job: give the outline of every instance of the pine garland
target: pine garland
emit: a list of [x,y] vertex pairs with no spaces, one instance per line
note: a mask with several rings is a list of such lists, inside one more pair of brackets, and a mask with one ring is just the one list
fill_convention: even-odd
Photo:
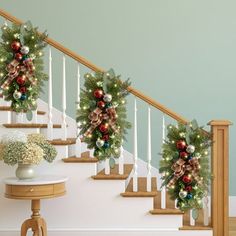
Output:
[[21,25],[14,24],[10,27],[5,24],[1,27],[2,33],[1,37],[2,41],[0,45],[0,84],[4,97],[6,101],[11,101],[11,106],[14,111],[19,112],[35,110],[37,107],[36,101],[39,96],[39,94],[42,90],[43,83],[48,77],[43,71],[43,50],[46,44],[43,40],[47,37],[46,33],[38,34],[37,28],[33,28],[31,23],[29,21]]
[[162,158],[159,171],[163,174],[163,186],[166,186],[168,190],[172,200],[177,199],[177,205],[181,210],[185,211],[189,209],[198,209],[202,208],[202,198],[207,194],[210,179],[209,158],[209,148],[211,145],[210,134],[203,130],[202,127],[198,127],[198,123],[194,120],[188,124],[184,125],[179,123],[177,127],[172,125],[168,125],[167,130],[168,130],[167,139],[163,145]]
[[105,160],[106,158],[110,158],[110,165],[114,166],[115,161],[112,157],[117,158],[120,156],[120,148],[122,144],[122,140],[126,140],[125,135],[131,126],[131,124],[125,119],[127,118],[126,111],[126,100],[125,98],[128,94],[127,88],[130,84],[129,80],[122,82],[120,75],[116,76],[112,69],[107,72],[96,72],[95,74],[89,73],[85,74],[85,81],[84,88],[81,92],[80,103],[80,108],[77,113],[77,122],[80,122],[80,133],[82,136],[83,141],[87,143],[89,149],[94,149],[94,156],[101,160]]

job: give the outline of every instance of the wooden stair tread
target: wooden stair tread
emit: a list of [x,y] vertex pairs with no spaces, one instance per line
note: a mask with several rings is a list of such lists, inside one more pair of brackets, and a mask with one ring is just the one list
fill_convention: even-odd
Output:
[[[0,106],[0,111],[12,111],[12,108],[9,106]],[[38,110],[37,113],[39,115],[45,115],[46,113],[46,112]]]
[[197,225],[193,226],[184,226],[179,228],[179,230],[212,230],[214,229],[210,226],[200,226]]
[[[22,123],[16,123],[14,124],[3,124],[4,127],[9,128],[47,128],[47,124],[31,123],[33,124],[28,123],[30,124]],[[53,128],[61,128],[61,125],[59,124],[53,124]]]
[[68,138],[65,140],[59,139],[49,140],[49,143],[53,145],[68,145],[75,144],[76,142],[76,138]]
[[145,177],[138,177],[138,191],[136,192],[133,191],[133,177],[130,181],[127,187],[125,192],[120,194],[122,195],[120,196],[127,197],[155,197],[157,194],[157,182],[155,177],[154,176],[151,180],[151,185],[152,187],[151,192],[147,192],[146,190],[147,184],[147,178]]
[[150,213],[154,215],[177,215],[181,214],[181,215],[185,213],[183,212],[178,209],[171,209],[165,208],[167,209],[158,209],[150,210]]
[[72,156],[67,158],[61,159],[66,163],[94,163],[98,162],[98,159],[94,157],[90,157],[90,152],[88,151],[81,153],[81,157]]
[[119,171],[119,167],[117,163],[114,168],[111,168],[109,176],[105,174],[105,168],[96,175],[92,176],[93,179],[98,180],[124,180],[128,178],[133,168],[133,165],[131,164],[124,164],[124,174],[120,175],[118,171]]

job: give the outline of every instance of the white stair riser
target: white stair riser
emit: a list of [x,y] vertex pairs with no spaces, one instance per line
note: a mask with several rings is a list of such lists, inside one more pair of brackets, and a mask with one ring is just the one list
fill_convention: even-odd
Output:
[[6,128],[2,126],[0,126],[0,132],[1,136],[3,134],[11,132],[9,131],[14,131],[18,130],[23,132],[27,134],[36,133],[40,133],[40,129],[38,128],[18,128],[20,129],[16,128]]
[[0,106],[10,106],[11,103],[6,101],[2,98],[0,98]]
[[12,123],[11,112],[9,111],[0,111],[0,124],[1,124],[8,123],[6,124]]

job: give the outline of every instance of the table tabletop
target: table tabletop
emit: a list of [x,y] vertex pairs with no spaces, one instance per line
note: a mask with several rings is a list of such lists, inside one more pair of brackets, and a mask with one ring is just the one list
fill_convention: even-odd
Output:
[[3,179],[3,182],[8,185],[41,185],[54,184],[66,182],[68,179],[69,178],[65,176],[49,175],[41,175],[43,176],[39,176],[32,179],[29,179],[21,180],[15,177],[11,177]]

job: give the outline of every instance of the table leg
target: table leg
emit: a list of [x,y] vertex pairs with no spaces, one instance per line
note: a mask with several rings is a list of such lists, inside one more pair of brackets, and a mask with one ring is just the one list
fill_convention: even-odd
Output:
[[27,234],[28,229],[30,229],[31,228],[33,232],[33,236],[47,236],[47,228],[45,220],[40,216],[40,200],[39,199],[33,200],[32,200],[31,204],[31,208],[32,212],[31,219],[25,220],[21,227],[21,236],[26,236]]
[[47,230],[46,221],[42,218],[41,220],[41,224],[42,236],[47,236]]

